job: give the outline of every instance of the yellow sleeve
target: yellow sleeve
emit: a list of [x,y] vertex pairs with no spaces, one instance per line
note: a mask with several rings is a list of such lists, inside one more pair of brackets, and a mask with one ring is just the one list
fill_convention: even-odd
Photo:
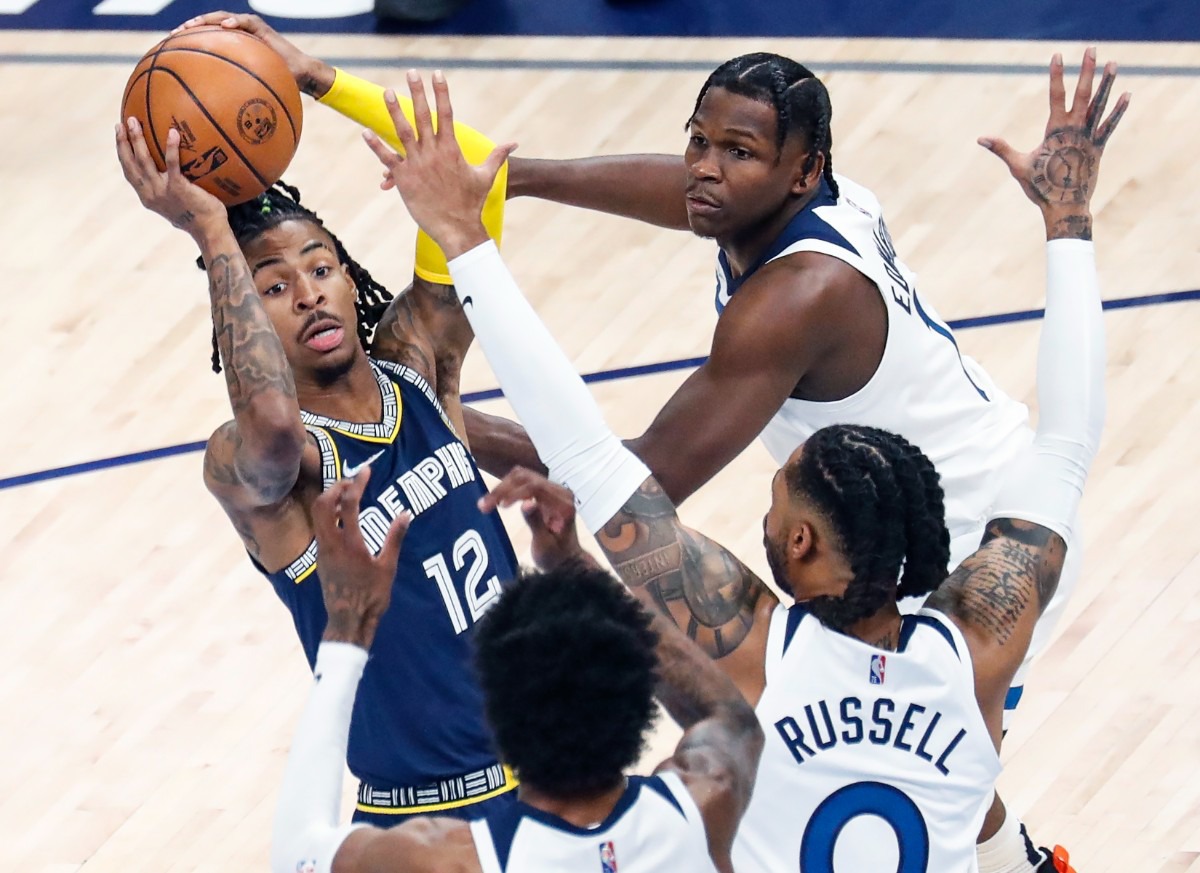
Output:
[[[397,137],[383,98],[384,88],[340,70],[336,69],[333,87],[318,101],[354,121],[371,129],[403,155],[404,149]],[[422,278],[440,284],[452,284],[446,259],[439,247],[421,230],[417,236],[415,273]],[[486,230],[499,247],[502,236],[508,166],[506,162],[501,168],[484,205],[481,217]],[[455,121],[455,135],[467,161],[475,165],[482,164],[496,144],[475,129]],[[412,99],[396,94],[402,110],[410,125],[414,120]]]

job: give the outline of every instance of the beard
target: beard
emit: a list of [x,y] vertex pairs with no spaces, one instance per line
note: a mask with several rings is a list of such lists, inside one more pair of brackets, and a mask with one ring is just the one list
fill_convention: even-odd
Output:
[[354,365],[356,355],[350,354],[342,361],[334,362],[315,370],[313,375],[315,381],[319,387],[326,388],[337,382],[349,372]]
[[[850,626],[874,614],[884,607],[895,592],[895,583],[890,586],[853,579],[842,596],[823,595],[797,602],[800,606],[814,616],[825,626],[836,631],[845,633]],[[768,565],[776,585],[789,596],[796,597],[793,587],[784,570],[784,548],[775,544],[764,533],[764,546]]]

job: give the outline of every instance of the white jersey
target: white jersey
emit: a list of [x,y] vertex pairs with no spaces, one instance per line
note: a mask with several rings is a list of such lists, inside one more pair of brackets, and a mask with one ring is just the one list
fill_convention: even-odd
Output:
[[765,446],[780,465],[817,430],[833,424],[859,424],[877,427],[902,435],[926,454],[938,469],[945,494],[946,519],[952,538],[952,568],[977,548],[1004,469],[1032,438],[1027,407],[1004,394],[977,363],[960,352],[953,335],[931,305],[918,295],[914,274],[898,259],[878,201],[870,191],[843,177],[837,177],[841,197],[835,200],[826,187],[789,224],[756,265],[735,280],[722,253],[718,258],[717,311],[721,310],[742,283],[761,265],[796,252],[812,251],[840,259],[874,282],[888,309],[888,330],[884,354],[875,374],[863,388],[848,398],[828,403],[788,399],[760,435]]
[[868,870],[912,873],[974,873],[977,869],[975,844],[1001,766],[976,701],[971,657],[960,631],[940,613],[929,609],[904,618],[897,652],[886,652],[826,628],[801,607],[779,607],[772,617],[767,646],[765,691],[756,711],[766,735],[755,791],[734,843],[734,866],[738,873],[863,873]]
[[651,777],[630,776],[626,792],[603,823],[584,829],[521,802],[471,824],[472,834],[483,873],[618,873],[667,873],[716,873],[708,851],[707,834],[698,808],[678,775],[668,772]]

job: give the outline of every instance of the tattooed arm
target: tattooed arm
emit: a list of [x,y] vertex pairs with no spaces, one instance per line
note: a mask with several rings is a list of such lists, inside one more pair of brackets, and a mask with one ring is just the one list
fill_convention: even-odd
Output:
[[976,697],[998,748],[1001,735],[1004,698],[1028,650],[1035,625],[1057,589],[1067,546],[1062,536],[1047,527],[1015,518],[996,518],[988,525],[981,547],[964,561],[925,604],[948,615],[961,628],[970,650],[975,673]]
[[431,385],[460,437],[465,443],[467,431],[464,423],[460,392],[461,367],[474,336],[452,286],[433,283],[414,276],[413,284],[389,305],[378,326],[371,348],[371,356],[406,366],[421,374]]
[[1090,204],[1103,148],[1129,103],[1129,94],[1123,95],[1106,121],[1100,123],[1116,72],[1116,64],[1107,64],[1094,99],[1091,88],[1096,64],[1095,49],[1087,50],[1071,110],[1066,109],[1061,56],[1055,55],[1050,68],[1050,118],[1043,143],[1031,153],[1020,154],[1002,140],[986,139],[980,142],[1002,158],[1028,197],[1042,211],[1047,234],[1047,301],[1038,358],[1038,426],[1032,445],[1008,468],[980,549],[967,559],[926,603],[950,616],[963,632],[971,651],[979,703],[998,747],[1004,698],[1030,644],[1035,624],[1056,591],[1086,477],[1099,445],[1105,410],[1103,321],[1093,248]]
[[261,301],[220,201],[183,177],[179,164],[179,133],[173,129],[168,133],[164,173],[152,161],[139,124],[130,118],[128,125],[117,125],[117,152],[124,174],[144,206],[191,235],[200,248],[209,276],[213,319],[235,421],[219,429],[208,444],[205,462],[205,481],[227,509],[256,507],[277,503],[287,495],[296,483],[307,441],[300,417],[291,369]]
[[[765,584],[727,549],[682,524],[671,501],[654,478],[649,478],[595,537],[618,574],[638,598],[679,627],[711,657],[751,703],[757,703],[765,683],[764,662],[770,615],[779,601]],[[670,711],[679,705],[668,696],[663,701]]]

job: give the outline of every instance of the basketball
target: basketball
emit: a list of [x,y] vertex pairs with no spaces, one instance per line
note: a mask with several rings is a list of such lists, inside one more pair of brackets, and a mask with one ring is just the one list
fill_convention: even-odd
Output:
[[174,126],[180,133],[180,164],[183,175],[230,206],[258,196],[282,177],[296,150],[302,129],[302,107],[299,90],[283,59],[260,39],[248,33],[214,26],[190,29],[161,41],[140,60],[127,83],[122,104],[122,121],[132,116],[140,121],[149,150],[160,170],[165,170],[165,151],[168,131]]

